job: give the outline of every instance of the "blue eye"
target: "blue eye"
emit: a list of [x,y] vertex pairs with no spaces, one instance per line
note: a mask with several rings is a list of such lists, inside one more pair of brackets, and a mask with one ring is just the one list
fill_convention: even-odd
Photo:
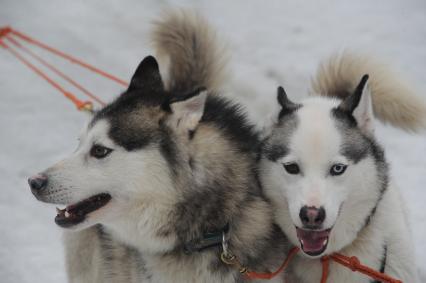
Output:
[[295,175],[300,173],[300,169],[297,163],[286,163],[288,164],[283,164],[284,167],[287,172],[287,173]]
[[340,163],[336,164],[335,164],[331,167],[330,172],[331,175],[334,176],[342,175],[345,171],[347,167],[348,166]]

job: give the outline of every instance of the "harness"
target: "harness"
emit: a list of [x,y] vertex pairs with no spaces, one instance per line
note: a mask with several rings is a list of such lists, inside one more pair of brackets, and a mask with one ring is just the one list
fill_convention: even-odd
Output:
[[[222,263],[235,269],[247,279],[253,280],[256,279],[263,279],[268,280],[274,278],[287,268],[291,261],[300,250],[298,247],[291,248],[287,256],[278,269],[272,272],[267,272],[263,273],[254,271],[250,269],[239,261],[229,248],[229,222],[225,227],[218,231],[205,233],[202,238],[191,241],[184,245],[184,251],[186,254],[190,254],[194,252],[200,252],[210,248],[221,246],[222,250],[220,257]],[[394,278],[384,273],[384,267],[386,263],[387,249],[385,245],[384,250],[384,254],[381,263],[380,271],[375,270],[361,263],[359,259],[355,256],[348,256],[338,253],[334,253],[320,258],[322,266],[322,274],[320,283],[326,283],[328,278],[330,261],[333,261],[355,272],[358,272],[368,276],[377,282],[390,283],[403,283],[402,281]]]

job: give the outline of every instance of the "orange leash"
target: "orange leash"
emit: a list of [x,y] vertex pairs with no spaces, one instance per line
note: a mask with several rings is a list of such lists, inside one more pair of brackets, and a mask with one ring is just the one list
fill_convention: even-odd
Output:
[[[15,57],[59,91],[67,98],[73,102],[79,110],[93,111],[93,104],[89,101],[83,101],[79,99],[72,93],[66,90],[62,87],[58,83],[20,54],[15,48],[17,48],[31,57],[65,80],[95,101],[104,106],[105,102],[68,76],[23,45],[12,36],[14,36],[28,43],[35,45],[82,67],[87,69],[124,86],[128,86],[128,83],[110,74],[69,55],[45,44],[9,27],[0,28],[0,46],[7,50]],[[7,44],[5,40],[11,43],[12,45]]]
[[47,81],[47,82],[59,91],[66,97],[72,101],[76,106],[78,110],[81,110],[92,111],[93,107],[92,103],[88,101],[84,102],[80,100],[74,95],[70,92],[67,91],[63,88],[57,83],[38,68],[23,57],[15,50],[8,45],[3,41],[0,40],[0,45],[10,52],[10,53],[27,66],[37,74]]
[[8,27],[5,29],[9,29],[12,34],[28,42],[46,50],[59,56],[81,66],[94,72],[104,77],[116,82],[121,85],[127,87],[129,83],[112,75],[78,59],[59,50],[45,44],[27,35]]
[[[354,272],[359,272],[383,283],[404,283],[400,280],[398,280],[378,271],[361,264],[358,258],[354,256],[350,257],[338,253],[334,253],[329,256],[324,256],[320,259],[322,266],[322,274],[320,283],[326,283],[328,278],[330,261],[331,260],[344,266],[350,269]],[[230,254],[226,257],[223,252],[220,259],[226,264],[234,267],[239,270],[239,272],[249,279],[272,279],[282,272],[288,266],[290,262],[300,250],[298,247],[293,247],[290,251],[282,265],[274,272],[268,273],[259,273],[251,271],[240,263],[236,256]]]
[[246,277],[250,279],[271,279],[273,278],[283,271],[288,265],[292,258],[296,255],[299,250],[299,248],[297,247],[293,247],[290,251],[287,257],[283,263],[275,272],[269,273],[259,273],[251,271],[247,271],[245,274]]
[[334,261],[350,269],[355,272],[357,271],[370,277],[376,280],[387,283],[404,283],[400,280],[398,280],[387,275],[362,264],[360,262],[358,258],[354,256],[350,257],[337,253],[335,253],[329,256]]
[[329,257],[327,256],[325,256],[321,258],[322,268],[322,274],[320,283],[326,283],[328,277],[329,269]]
[[103,106],[106,105],[102,100],[90,92],[79,84],[69,77],[52,65],[30,50],[8,35],[5,36],[6,40],[7,39],[14,45],[22,50],[30,56],[55,73],[84,93],[91,98],[96,101]]

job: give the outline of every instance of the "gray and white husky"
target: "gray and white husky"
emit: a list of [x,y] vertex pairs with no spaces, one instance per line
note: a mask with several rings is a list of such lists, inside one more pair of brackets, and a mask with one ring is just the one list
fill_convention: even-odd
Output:
[[[416,270],[410,230],[403,201],[399,192],[388,173],[388,166],[383,149],[378,143],[374,134],[374,114],[380,119],[411,131],[424,129],[426,124],[426,104],[385,67],[361,56],[345,53],[335,57],[326,64],[322,65],[313,84],[313,96],[300,103],[291,102],[282,87],[278,88],[278,100],[281,110],[266,139],[263,151],[261,180],[267,195],[273,203],[277,221],[293,245],[302,250],[290,265],[289,282],[320,283],[322,271],[321,257],[336,252],[351,256],[357,256],[361,262],[374,269],[379,270],[404,282],[417,282]],[[331,262],[328,282],[372,282],[371,278]]]
[[[113,102],[95,114],[83,131],[78,148],[71,156],[29,179],[31,189],[37,200],[67,206],[57,210],[56,224],[65,229],[66,262],[69,282],[246,282],[238,269],[224,264],[220,257],[223,247],[227,247],[245,267],[255,271],[266,272],[276,269],[287,254],[287,240],[274,221],[271,206],[264,196],[258,178],[259,138],[239,107],[218,95],[216,90],[221,86],[224,75],[222,50],[215,41],[215,35],[202,19],[187,12],[179,11],[166,14],[155,26],[154,41],[157,51],[168,59],[167,81],[164,85],[155,57],[146,57],[140,64],[131,80],[130,87]],[[281,277],[272,282],[283,282]]]

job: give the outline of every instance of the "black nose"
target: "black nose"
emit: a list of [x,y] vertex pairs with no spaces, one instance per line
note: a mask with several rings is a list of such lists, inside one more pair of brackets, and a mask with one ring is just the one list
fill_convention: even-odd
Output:
[[44,188],[47,184],[47,176],[42,174],[38,174],[38,175],[33,176],[28,179],[29,187],[30,185],[31,190],[36,191],[38,191]]
[[326,213],[323,207],[318,208],[311,206],[312,207],[305,206],[303,207],[302,207],[300,211],[299,216],[305,228],[316,229],[320,228],[324,221],[326,217]]

